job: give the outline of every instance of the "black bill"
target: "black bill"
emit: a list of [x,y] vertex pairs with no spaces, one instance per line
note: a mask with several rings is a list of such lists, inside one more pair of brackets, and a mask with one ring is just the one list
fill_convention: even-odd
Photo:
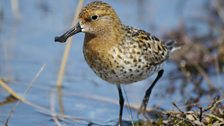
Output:
[[66,42],[67,39],[73,35],[82,31],[81,27],[79,23],[77,23],[76,26],[75,26],[62,35],[60,36],[56,36],[55,38],[55,42],[59,42],[63,43]]

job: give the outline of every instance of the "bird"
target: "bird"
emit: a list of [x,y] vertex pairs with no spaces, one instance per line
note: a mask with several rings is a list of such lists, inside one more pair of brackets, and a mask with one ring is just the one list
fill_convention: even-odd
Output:
[[84,6],[81,10],[78,16],[78,23],[66,32],[60,36],[55,36],[55,42],[59,42],[64,43],[70,37],[78,33],[82,32],[85,34],[84,39],[83,49],[84,57],[87,63],[97,76],[106,81],[112,84],[116,85],[118,91],[119,97],[119,112],[118,125],[121,126],[122,124],[122,116],[124,103],[124,99],[122,91],[121,85],[125,85],[144,80],[157,72],[157,75],[154,81],[146,91],[140,107],[139,112],[141,113],[145,112],[149,99],[151,93],[158,80],[161,78],[164,72],[163,66],[169,57],[170,53],[175,49],[176,41],[169,41],[165,42],[150,33],[140,29],[125,25],[121,21],[119,17],[113,8],[108,3],[101,1],[93,1]]

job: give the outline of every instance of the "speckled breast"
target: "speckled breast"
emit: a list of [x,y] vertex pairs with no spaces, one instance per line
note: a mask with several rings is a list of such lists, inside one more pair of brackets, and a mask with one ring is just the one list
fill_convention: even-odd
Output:
[[146,58],[143,53],[140,49],[133,48],[131,47],[136,45],[129,45],[129,47],[128,48],[124,47],[125,45],[121,44],[123,45],[118,45],[105,50],[103,49],[97,49],[89,48],[85,46],[83,50],[85,58],[87,62],[91,68],[98,76],[102,78],[102,79],[114,84],[128,84],[142,80],[146,78],[154,73],[158,71],[162,68],[162,64],[157,65],[153,65],[144,58]]

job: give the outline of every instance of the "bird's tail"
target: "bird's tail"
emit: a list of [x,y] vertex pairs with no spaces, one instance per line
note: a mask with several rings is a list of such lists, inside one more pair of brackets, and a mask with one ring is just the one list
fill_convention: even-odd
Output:
[[181,48],[180,45],[178,45],[176,41],[170,40],[166,42],[165,43],[165,44],[169,51],[172,52],[176,50]]

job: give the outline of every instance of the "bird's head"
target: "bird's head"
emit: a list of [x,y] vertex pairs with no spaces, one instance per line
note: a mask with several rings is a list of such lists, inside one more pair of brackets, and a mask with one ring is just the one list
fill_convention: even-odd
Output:
[[121,22],[119,18],[113,8],[108,4],[104,2],[98,1],[94,1],[96,2],[92,2],[87,5],[81,10],[78,18],[78,22],[76,25],[61,36],[55,38],[55,41],[61,42],[65,42],[69,37],[80,32],[82,32],[94,35],[102,35],[105,33],[116,32],[116,29],[121,26]]

